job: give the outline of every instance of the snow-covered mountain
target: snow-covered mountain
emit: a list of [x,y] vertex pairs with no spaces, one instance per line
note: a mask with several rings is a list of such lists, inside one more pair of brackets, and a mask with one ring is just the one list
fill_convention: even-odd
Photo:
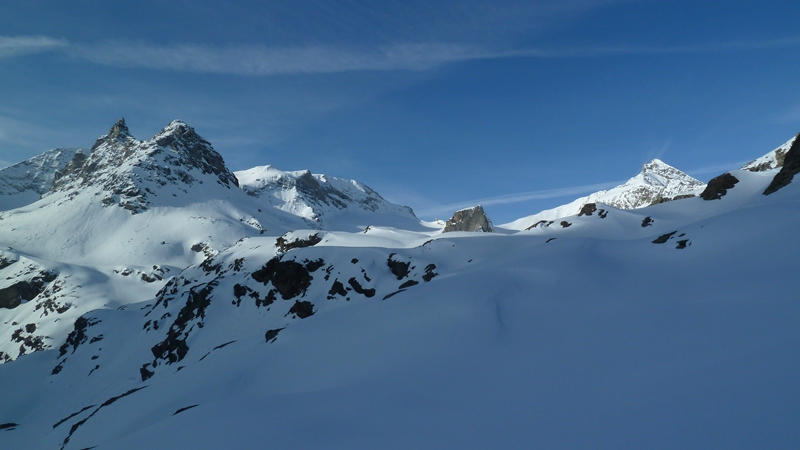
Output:
[[243,190],[250,195],[259,199],[265,206],[278,209],[306,219],[310,227],[325,229],[350,229],[351,231],[371,225],[386,226],[409,229],[420,229],[420,222],[409,207],[391,204],[369,187],[354,180],[346,180],[319,174],[311,174],[308,170],[287,172],[266,165],[235,173]]
[[[7,265],[0,264],[0,307],[14,305],[13,322],[34,321],[37,327],[21,342],[12,328],[0,328],[0,361],[53,346],[70,331],[55,324],[68,322],[93,309],[125,304],[150,298],[163,286],[167,278],[222,251],[243,238],[262,235],[279,236],[292,230],[310,227],[304,216],[281,210],[240,189],[236,176],[227,169],[221,156],[187,124],[175,120],[149,140],[136,141],[122,119],[113,125],[108,134],[100,137],[89,152],[54,151],[7,169],[13,175],[6,184],[49,187],[42,199],[0,214],[0,248],[5,247]],[[353,191],[342,190],[349,182],[333,179],[339,189],[327,189],[338,199],[337,208],[360,208],[361,214],[334,217],[325,224],[328,228],[362,232],[372,223],[422,229],[410,209],[391,204],[358,182],[350,182]],[[310,198],[286,187],[286,195],[302,201]],[[42,167],[46,169],[26,171],[28,178],[21,176],[19,167]],[[362,198],[354,192],[363,190]]]
[[[174,219],[206,190],[232,208],[273,210],[296,220],[297,227],[284,233],[275,225],[263,233],[230,227],[229,247],[197,246],[196,260],[182,266],[131,264],[124,250],[105,260],[92,255],[67,260],[39,257],[13,246],[0,253],[0,355],[0,383],[6,386],[0,404],[0,447],[49,449],[220,448],[563,448],[793,448],[800,441],[797,375],[800,370],[800,316],[791,269],[800,263],[800,241],[791,238],[800,223],[800,184],[792,177],[800,167],[800,145],[786,150],[784,166],[761,171],[739,170],[714,178],[700,195],[627,210],[598,201],[584,203],[576,214],[560,217],[560,225],[506,233],[441,233],[440,229],[407,230],[379,225],[356,231],[317,229],[318,221],[265,206],[308,205],[325,225],[327,214],[361,213],[360,206],[314,210],[307,192],[295,188],[302,172],[289,175],[286,201],[273,200],[268,188],[256,197],[217,181],[219,174],[188,171],[196,183],[168,185],[164,192],[141,180],[156,180],[160,169],[139,165],[120,176],[148,195],[134,202],[73,171],[62,176],[65,182],[40,201],[9,214],[22,216],[53,207],[50,199],[81,204],[86,189],[100,206],[85,210],[85,221],[98,221],[112,212],[122,226],[160,213]],[[19,233],[18,242],[35,249],[42,237],[5,217],[0,222],[0,244]],[[660,182],[667,197],[686,194],[682,188],[666,189],[675,173],[654,168],[626,190]],[[187,235],[202,227],[204,222],[179,222]],[[358,195],[330,185],[352,199]],[[110,191],[114,202],[101,201]]]
[[599,191],[577,199],[567,204],[526,217],[517,220],[499,227],[512,230],[523,230],[534,226],[547,225],[560,218],[579,214],[589,204],[600,204],[619,209],[636,209],[663,202],[692,197],[702,192],[706,185],[702,182],[663,162],[656,158],[644,165],[640,173],[623,184],[609,190]]
[[73,158],[76,153],[83,150],[75,148],[57,148],[25,161],[0,169],[0,211],[17,208],[34,202],[51,189],[56,173],[64,168]]
[[259,211],[257,202],[238,188],[236,177],[226,168],[220,155],[190,127],[175,120],[150,140],[138,141],[130,135],[124,120],[119,120],[107,134],[99,138],[89,153],[78,152],[66,166],[55,174],[52,187],[39,201],[16,209],[0,213],[0,242],[26,254],[54,261],[117,266],[120,262],[139,266],[168,265],[179,268],[201,261],[204,256],[191,248],[200,246],[219,251],[233,244],[241,237],[267,232],[278,234],[303,226],[303,221],[295,216],[276,210]]

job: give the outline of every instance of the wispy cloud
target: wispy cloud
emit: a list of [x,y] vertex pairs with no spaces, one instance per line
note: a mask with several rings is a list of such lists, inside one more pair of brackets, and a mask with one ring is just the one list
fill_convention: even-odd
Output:
[[492,54],[473,46],[437,43],[427,44],[402,44],[373,48],[355,48],[328,46],[288,47],[249,46],[211,47],[188,45],[162,47],[139,44],[106,43],[94,46],[71,46],[68,52],[72,56],[106,66],[206,73],[267,76],[271,75],[333,73],[357,71],[416,70],[428,70],[450,62],[489,58]]
[[449,215],[457,210],[477,205],[487,206],[517,203],[534,200],[540,200],[563,197],[573,196],[577,196],[611,188],[625,182],[623,181],[614,181],[610,182],[564,188],[523,192],[471,200],[428,208],[418,211],[420,215],[428,217],[436,217],[444,215]]
[[739,160],[741,161],[728,162],[728,163],[713,165],[686,170],[686,173],[696,178],[703,180],[703,178],[709,178],[707,177],[702,177],[708,175],[714,176],[722,174],[729,171],[739,169],[752,160]]
[[68,41],[42,36],[34,36],[6,37],[0,36],[0,58],[10,57],[38,53],[55,50],[62,49],[69,47]]
[[527,57],[546,58],[575,58],[659,54],[715,53],[740,51],[759,50],[763,49],[800,46],[800,37],[789,37],[780,39],[766,40],[734,41],[711,43],[700,43],[681,45],[652,46],[635,44],[604,46],[585,46],[577,47],[524,49],[504,51],[491,55],[495,58]]
[[309,46],[279,47],[262,45],[206,46],[188,44],[162,46],[143,43],[117,42],[110,41],[97,44],[79,44],[42,36],[24,37],[0,37],[0,57],[5,57],[59,50],[74,58],[112,67],[148,69],[170,71],[258,76],[401,70],[419,71],[433,69],[446,64],[463,61],[514,58],[582,58],[627,55],[701,53],[754,50],[777,47],[800,46],[800,37],[760,41],[736,41],[676,46],[625,45],[560,48],[499,49],[467,44],[434,42],[426,43],[405,43],[372,47],[354,46]]

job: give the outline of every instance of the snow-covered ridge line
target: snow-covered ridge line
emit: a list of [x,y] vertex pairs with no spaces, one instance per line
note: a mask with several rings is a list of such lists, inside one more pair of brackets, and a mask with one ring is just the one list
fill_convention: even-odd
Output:
[[800,133],[788,141],[774,150],[744,165],[741,169],[757,172],[766,171],[782,167],[783,165],[786,154],[798,140],[800,137]]

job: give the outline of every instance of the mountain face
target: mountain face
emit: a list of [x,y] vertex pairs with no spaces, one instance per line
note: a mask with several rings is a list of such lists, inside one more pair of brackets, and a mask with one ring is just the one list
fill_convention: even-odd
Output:
[[544,211],[535,215],[523,218],[499,227],[515,230],[522,230],[535,226],[545,226],[561,218],[579,214],[586,205],[599,203],[619,209],[636,209],[673,200],[688,198],[695,196],[702,192],[706,185],[700,181],[657,159],[644,165],[640,173],[623,184],[609,190],[599,191],[556,208]]
[[[310,227],[326,229],[350,229],[354,230],[370,225],[418,227],[419,221],[409,207],[396,205],[387,201],[376,192],[367,186],[354,180],[347,180],[303,171],[285,172],[268,165],[234,173],[244,191],[249,195],[260,200],[265,206],[284,211],[305,219]],[[344,222],[351,222],[360,217],[363,223],[348,227]]]
[[37,200],[51,189],[56,174],[66,166],[80,150],[76,148],[57,148],[25,161],[0,169],[0,211],[12,209],[30,204]]
[[[377,225],[361,231],[319,229],[316,220],[266,205],[264,196],[276,198],[272,180],[258,196],[250,195],[201,165],[185,170],[195,181],[152,185],[163,173],[145,174],[146,158],[118,176],[147,193],[138,211],[103,202],[113,168],[90,172],[89,157],[63,173],[64,183],[36,203],[3,214],[0,223],[0,364],[0,447],[49,449],[230,448],[415,448],[529,448],[532,441],[543,448],[699,448],[793,448],[800,439],[797,380],[800,364],[797,295],[791,269],[800,265],[800,241],[791,238],[800,224],[800,184],[788,176],[779,191],[761,195],[783,169],[738,170],[716,177],[705,196],[658,202],[627,210],[583,199],[577,212],[559,218],[559,225],[506,233],[455,233]],[[287,197],[274,205],[328,206],[313,213],[325,223],[355,223],[372,213],[336,194],[301,186],[309,176],[298,171],[285,180]],[[629,189],[660,183],[667,198],[686,194],[680,187],[668,191],[670,171],[647,169]],[[108,136],[125,146],[130,142],[119,127]],[[794,150],[786,152],[784,167],[799,168]],[[99,246],[94,234],[111,243],[102,255],[94,253]],[[332,188],[354,200],[358,196],[332,183]],[[262,224],[261,231],[245,222],[245,214]],[[350,212],[362,218],[345,221]]]

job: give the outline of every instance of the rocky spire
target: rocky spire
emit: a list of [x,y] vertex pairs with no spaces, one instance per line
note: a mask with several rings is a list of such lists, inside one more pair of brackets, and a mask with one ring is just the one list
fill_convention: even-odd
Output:
[[128,140],[133,140],[133,138],[129,131],[124,118],[120,118],[111,128],[108,134],[97,139],[97,140],[90,150],[93,152],[99,147],[105,143],[115,141],[124,142]]
[[120,118],[112,127],[107,137],[113,138],[117,138],[121,135],[127,137],[131,137],[130,133],[126,124],[124,118]]

